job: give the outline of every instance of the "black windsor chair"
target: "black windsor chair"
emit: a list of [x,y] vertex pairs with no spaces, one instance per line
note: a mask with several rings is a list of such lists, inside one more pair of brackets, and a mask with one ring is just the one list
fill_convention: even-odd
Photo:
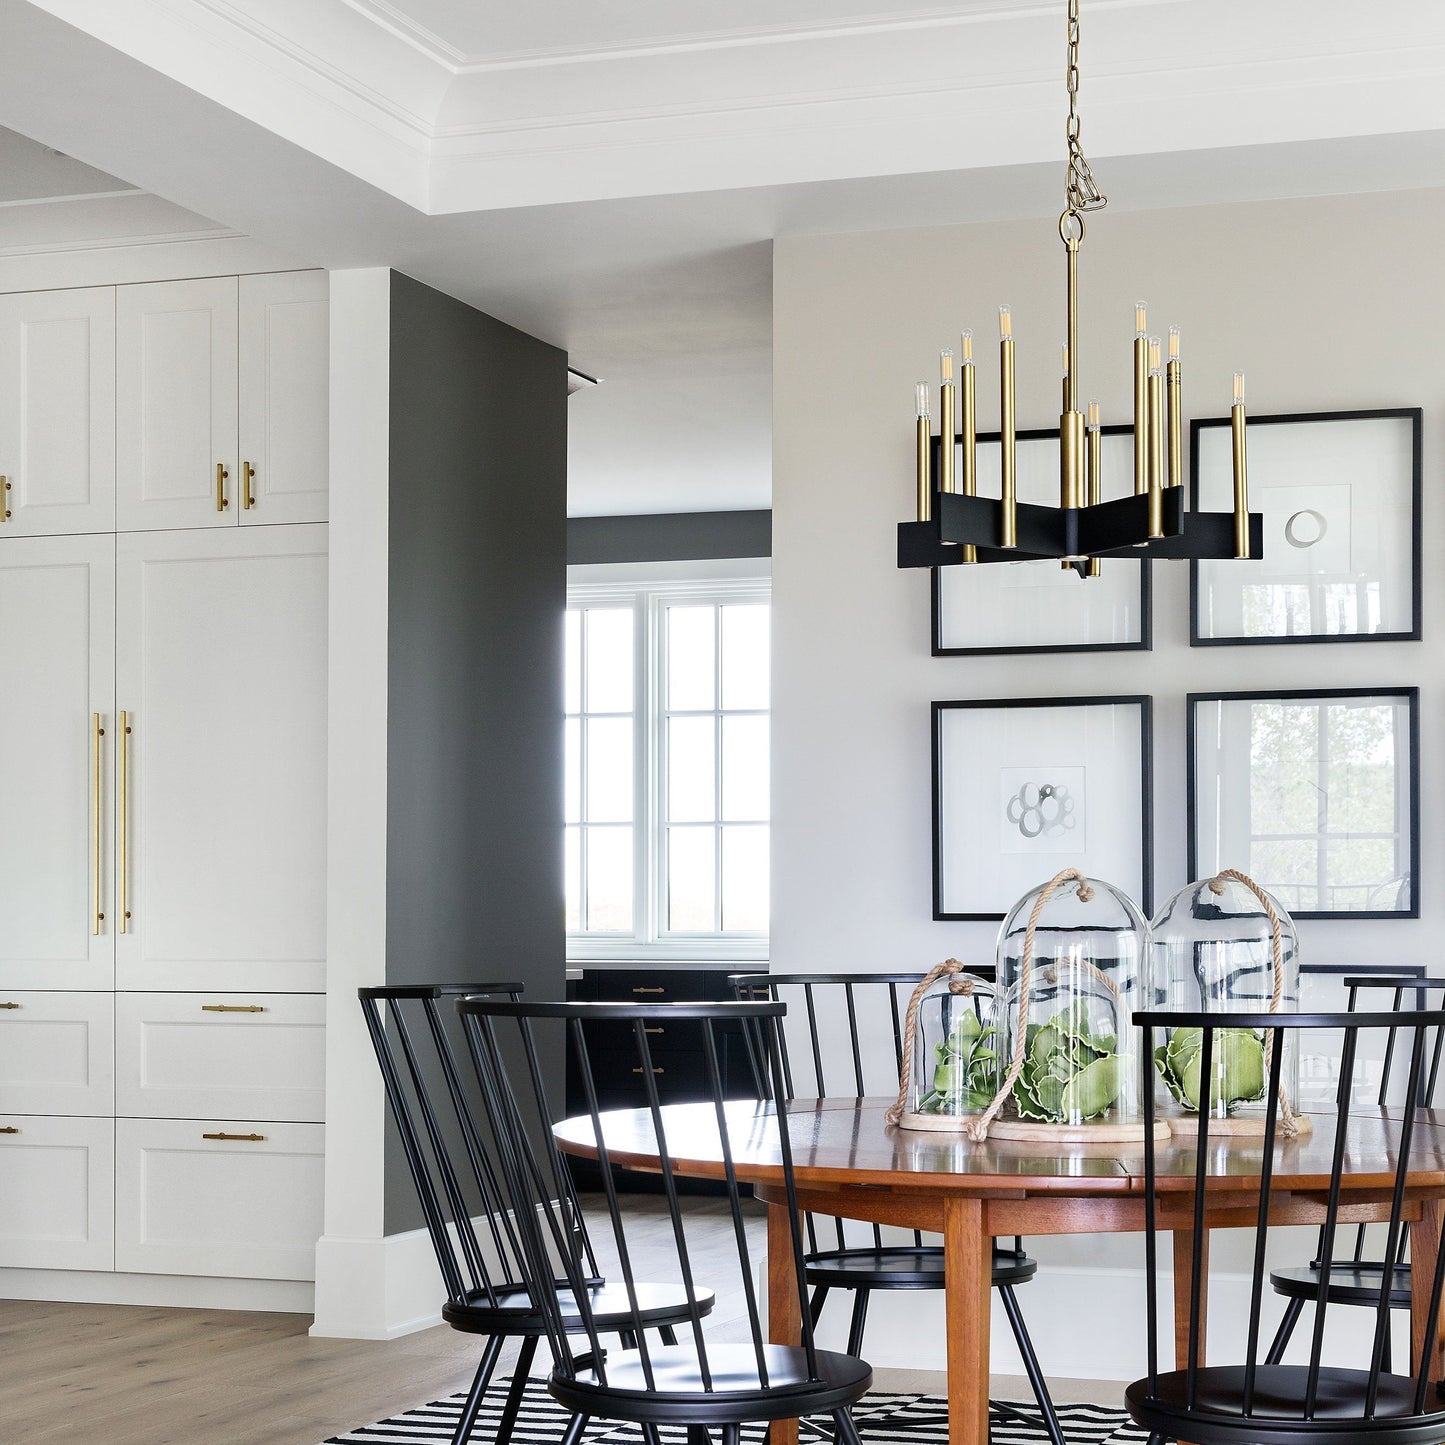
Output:
[[[903,1028],[910,996],[922,975],[878,972],[838,974],[743,974],[729,976],[736,998],[747,1001],[774,1000],[790,1004],[789,1020],[807,1019],[808,1047],[801,1067],[795,1069],[794,1056],[805,1051],[789,1044],[787,1026],[781,1027],[784,1086],[790,1099],[798,1094],[796,1075],[808,1086],[804,1067],[811,1065],[813,1095],[823,1098],[853,1089],[855,1098],[895,1094],[903,1055]],[[852,1225],[851,1242],[842,1219],[805,1215],[805,1277],[812,1290],[808,1311],[815,1328],[832,1289],[854,1292],[847,1353],[861,1355],[871,1293],[944,1289],[944,1250],[914,1230],[911,1244],[885,1242],[881,1227]],[[1015,1238],[1011,1247],[995,1241],[991,1282],[998,1291],[1051,1445],[1065,1445],[1050,1392],[1014,1290],[1034,1278],[1038,1266]],[[1031,1417],[1006,1402],[994,1402],[994,1407],[1034,1423]],[[971,970],[979,977],[992,977],[993,967]],[[868,1021],[866,1037],[860,1029],[860,1019]]]
[[[1349,1258],[1332,1262],[1325,1289],[1330,1303],[1374,1307],[1385,1262],[1367,1252],[1370,1246],[1365,1223],[1355,1228],[1354,1246]],[[1281,1363],[1305,1305],[1317,1298],[1321,1281],[1321,1256],[1319,1250],[1307,1266],[1271,1270],[1270,1286],[1288,1301],[1268,1354],[1267,1364]],[[1357,975],[1341,980],[1348,991],[1348,1011],[1356,1012],[1360,992],[1387,991],[1392,994],[1391,1011],[1398,1012],[1404,1008],[1407,993],[1413,995],[1413,1008],[1429,1008],[1433,992],[1436,1007],[1445,1001],[1445,978]],[[1391,1309],[1409,1311],[1412,1292],[1410,1267],[1406,1259],[1408,1238],[1402,1235],[1392,1266]],[[1389,1102],[1396,1051],[1395,1029],[1387,1032],[1376,1103],[1382,1106]],[[1445,1034],[1437,1035],[1420,1103],[1433,1100],[1441,1063],[1441,1049]],[[1392,1365],[1390,1331],[1386,1331],[1383,1367],[1388,1371]],[[1352,1082],[1342,1075],[1340,1088],[1348,1091]]]
[[[1244,1364],[1199,1364],[1207,1287],[1202,1250],[1194,1250],[1192,1272],[1173,1289],[1188,1289],[1187,1366],[1160,1371],[1160,1234],[1180,1228],[1180,1213],[1160,1211],[1154,1090],[1144,1091],[1148,1375],[1128,1386],[1125,1398],[1130,1414],[1154,1445],[1169,1439],[1210,1445],[1436,1445],[1445,1438],[1445,1403],[1430,1376],[1434,1349],[1426,1350],[1413,1375],[1395,1375],[1383,1367],[1399,1238],[1407,1225],[1407,1184],[1412,1171],[1440,1169],[1440,1136],[1416,1107],[1403,1109],[1382,1196],[1389,1195],[1385,1262],[1373,1291],[1373,1344],[1365,1367],[1324,1366],[1321,1355],[1330,1297],[1328,1281],[1340,1228],[1342,1182],[1352,1139],[1350,1093],[1341,1089],[1334,1116],[1335,1132],[1320,1254],[1324,1270],[1315,1297],[1314,1323],[1308,1364],[1285,1365],[1261,1359],[1261,1313],[1271,1198],[1275,1174],[1289,1168],[1275,1153],[1281,1140],[1280,1101],[1284,1034],[1294,1028],[1339,1034],[1342,1077],[1351,1078],[1362,1032],[1400,1029],[1409,1036],[1408,1099],[1417,1098],[1431,1034],[1445,1026],[1445,1011],[1324,1014],[1234,1014],[1136,1012],[1145,1058],[1152,1057],[1156,1031],[1186,1027],[1201,1030],[1201,1079],[1215,1078],[1218,1029],[1256,1029],[1269,1046],[1268,1099],[1257,1191],[1242,1193],[1206,1110],[1199,1115],[1187,1216],[1198,1239],[1212,1222],[1238,1227],[1253,1214],[1254,1244]],[[1445,1250],[1441,1250],[1431,1283],[1428,1319],[1438,1319],[1445,1276]],[[1161,1332],[1173,1344],[1173,1312]]]
[[[661,1424],[686,1425],[689,1445],[708,1445],[710,1427],[720,1427],[722,1445],[739,1445],[742,1424],[828,1414],[843,1445],[860,1445],[848,1409],[869,1388],[873,1372],[863,1360],[817,1349],[810,1320],[803,1316],[801,1346],[769,1345],[756,1283],[759,1250],[749,1236],[746,1186],[738,1180],[734,1160],[741,1145],[774,1156],[792,1211],[792,1262],[802,1294],[802,1243],[790,1142],[777,1105],[784,1097],[776,1026],[785,1009],[779,1004],[510,1003],[469,998],[459,1003],[492,1125],[502,1147],[513,1218],[524,1222],[528,1277],[557,1359],[547,1389],[573,1416],[561,1445],[575,1445],[591,1419],[638,1422],[648,1445],[658,1445]],[[640,1296],[632,1302],[634,1347],[618,1351],[601,1347],[601,1326],[579,1286],[587,1268],[548,1202],[568,1192],[568,1164],[550,1132],[528,1132],[528,1115],[554,1118],[543,1082],[537,1029],[562,1023],[597,1148],[607,1212],[623,1285],[632,1294],[633,1262],[645,1253],[655,1262],[665,1252],[691,1300],[698,1231],[684,1216],[671,1159],[686,1155],[690,1140],[704,1139],[723,1159],[728,1244],[718,1244],[715,1224],[709,1232],[707,1270],[731,1273],[742,1312],[705,1330],[703,1308],[693,1308],[683,1344],[655,1346],[641,1331]],[[592,1058],[603,1055],[612,1068],[624,1046],[641,1074],[648,1103],[628,1152],[656,1159],[666,1205],[666,1228],[635,1207],[625,1209],[612,1175],[618,1166],[607,1144]],[[662,1109],[647,1030],[664,1023],[670,1040],[686,1037],[704,1060],[706,1098],[701,1102]],[[755,1026],[764,1051],[762,1100],[725,1100],[719,1041],[724,1024],[738,1019]],[[563,1348],[566,1326],[564,1284],[557,1282],[552,1262],[560,1259],[591,1349],[590,1360],[573,1360]]]
[[[460,1032],[453,1010],[438,1008],[441,1000],[480,994],[517,1000],[522,983],[499,982],[469,986],[422,985],[363,988],[358,993],[395,1123],[447,1293],[441,1316],[454,1330],[488,1337],[453,1438],[454,1445],[468,1441],[505,1342],[520,1339],[519,1356],[497,1429],[495,1445],[508,1445],[538,1342],[548,1325],[529,1291],[520,1242],[506,1206],[490,1132],[481,1127],[475,1080],[464,1081],[465,1045],[451,1035]],[[639,1285],[626,1291],[604,1282],[597,1270],[581,1209],[574,1195],[559,1196],[584,1267],[575,1285],[586,1299],[589,1321],[597,1333],[620,1335],[628,1342],[641,1328],[658,1328],[668,1340],[673,1327],[713,1308],[713,1293],[670,1285]],[[581,1317],[569,1297],[565,1329],[574,1333],[582,1329]]]

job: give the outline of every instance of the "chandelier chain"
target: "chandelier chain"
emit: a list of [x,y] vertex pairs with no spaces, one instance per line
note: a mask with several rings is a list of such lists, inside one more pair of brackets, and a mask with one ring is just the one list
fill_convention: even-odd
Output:
[[1069,99],[1069,110],[1066,128],[1068,159],[1066,187],[1066,210],[1079,215],[1103,208],[1108,200],[1098,188],[1080,141],[1081,124],[1077,104],[1080,76],[1078,61],[1080,25],[1079,14],[1080,0],[1068,0],[1066,85]]

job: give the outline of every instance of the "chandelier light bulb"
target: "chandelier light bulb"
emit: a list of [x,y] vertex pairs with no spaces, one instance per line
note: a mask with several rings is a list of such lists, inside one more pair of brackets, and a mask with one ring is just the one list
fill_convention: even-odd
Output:
[[1233,389],[1233,405],[1238,406],[1243,406],[1245,401],[1244,384],[1245,377],[1243,372],[1236,372],[1234,376]]
[[964,329],[960,334],[960,347],[961,365],[970,366],[974,365],[973,348],[973,334],[971,329]]
[[1061,373],[1064,378],[1068,378],[1070,367],[1069,348],[1066,342],[1062,347],[1061,352]]
[[1012,338],[1011,321],[1011,308],[1007,305],[999,306],[999,327],[1001,340],[1008,340]]
[[1172,362],[1180,361],[1180,329],[1177,325],[1169,327],[1168,352],[1168,359]]
[[1098,432],[1101,428],[1101,420],[1100,403],[1092,400],[1088,405],[1087,427],[1092,432]]
[[1160,340],[1157,336],[1149,337],[1149,369],[1151,377],[1161,373],[1161,349]]
[[1147,304],[1142,300],[1135,303],[1135,325],[1137,337],[1147,337]]
[[925,382],[919,382],[916,388],[916,398],[917,418],[921,420],[928,420],[930,415],[929,385]]

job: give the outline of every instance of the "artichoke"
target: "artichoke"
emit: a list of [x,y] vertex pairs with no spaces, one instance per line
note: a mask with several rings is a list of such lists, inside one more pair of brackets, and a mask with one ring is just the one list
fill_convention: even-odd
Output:
[[[1262,1036],[1252,1029],[1222,1027],[1215,1030],[1208,1106],[1212,1113],[1222,1108],[1227,1113],[1240,1103],[1257,1101],[1264,1096],[1266,1086],[1265,1051]],[[1154,1063],[1175,1101],[1191,1112],[1199,1112],[1201,1102],[1203,1030],[1196,1027],[1176,1029],[1166,1044],[1155,1049]]]
[[1021,1119],[1053,1123],[1074,1122],[1102,1116],[1116,1102],[1124,1082],[1123,1061],[1118,1054],[1116,1034],[1091,1034],[1085,1004],[1075,1001],[1044,1024],[1032,1024],[1027,1027],[1025,1057],[1012,1093]]
[[984,1025],[973,1010],[965,1010],[959,1016],[946,1036],[934,1046],[934,1067],[931,1090],[918,1102],[917,1113],[958,1114],[985,1109],[993,1098],[999,1057],[990,1042],[998,1033],[992,1025]]

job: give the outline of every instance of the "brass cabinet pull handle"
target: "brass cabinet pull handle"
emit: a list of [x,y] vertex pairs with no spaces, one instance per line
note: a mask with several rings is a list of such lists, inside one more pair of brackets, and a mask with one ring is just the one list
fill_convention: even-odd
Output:
[[[665,1069],[661,1067],[653,1067],[650,1072],[655,1075],[659,1075],[664,1073]],[[641,1066],[631,1069],[634,1074],[642,1075],[645,1071]]]
[[117,897],[118,931],[123,934],[127,932],[130,918],[128,887],[129,860],[128,855],[128,739],[132,732],[128,722],[128,713],[123,711],[119,713],[118,732],[118,787],[117,808],[118,830],[117,869]]
[[264,1141],[266,1136],[258,1133],[240,1134],[224,1132],[208,1132],[201,1135],[205,1140],[228,1141],[259,1142]]
[[660,1035],[664,1033],[664,1029],[661,1027],[644,1027],[644,1033],[647,1034]]
[[243,510],[251,510],[256,504],[256,500],[252,490],[251,483],[255,475],[255,469],[248,461],[242,460],[242,502]]
[[101,740],[104,736],[100,713],[94,713],[92,727],[91,794],[92,868],[92,935],[99,936],[105,918],[102,902],[101,778]]
[[632,989],[633,994],[660,994],[665,992],[664,988],[660,986],[655,987],[645,986],[639,986]]
[[209,1004],[201,1006],[201,1011],[221,1013],[239,1013],[254,1014],[266,1011],[264,1006],[250,1005]]
[[0,1127],[0,1135],[15,1135],[21,1132],[18,1127],[10,1126]]
[[8,520],[13,516],[9,506],[9,494],[11,490],[11,484],[7,477],[0,475],[0,524]]
[[215,482],[216,498],[216,511],[221,512],[225,511],[229,504],[225,491],[225,482],[229,475],[228,469],[219,461],[216,465],[216,478]]
[[20,1003],[12,1001],[4,1001],[0,1003],[0,1009],[7,1010],[16,1010],[22,1007]]

